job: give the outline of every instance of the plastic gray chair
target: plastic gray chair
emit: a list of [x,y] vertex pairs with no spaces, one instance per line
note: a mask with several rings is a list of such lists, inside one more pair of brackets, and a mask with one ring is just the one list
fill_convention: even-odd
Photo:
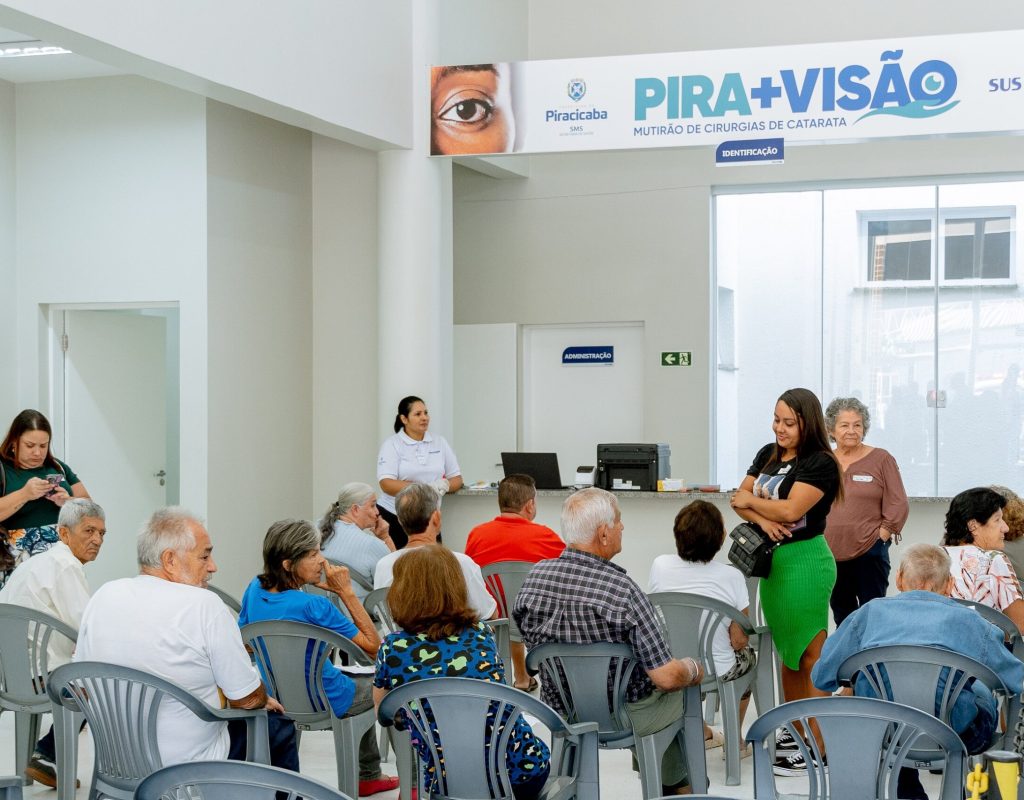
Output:
[[686,754],[691,787],[696,791],[704,791],[708,788],[700,686],[686,688],[684,716],[661,731],[636,739],[627,715],[625,696],[629,678],[634,668],[640,668],[629,644],[600,643],[581,645],[555,643],[537,646],[527,653],[527,666],[531,671],[540,670],[545,686],[556,693],[570,723],[597,722],[599,729],[598,741],[601,749],[633,748],[639,765],[642,793],[645,799],[656,797],[661,791],[661,759],[674,740],[678,739]]
[[[766,629],[755,629],[745,615],[723,602],[695,594],[676,592],[650,593],[649,598],[659,615],[672,654],[677,658],[692,656],[700,659],[706,671],[701,688],[705,693],[716,693],[721,704],[725,737],[726,785],[739,785],[742,735],[739,708],[742,695],[756,680],[760,681],[760,697],[772,700],[774,693],[770,660],[768,669],[758,670],[756,665],[739,677],[727,682],[715,672],[713,645],[715,635],[720,626],[736,622],[751,639],[751,646],[757,646],[757,660],[772,658],[772,645],[770,633]],[[770,707],[757,709],[761,714],[775,706],[773,702]]]
[[15,769],[19,774],[23,774],[39,737],[41,715],[51,711],[50,700],[45,688],[46,676],[50,674],[48,645],[61,639],[76,643],[78,631],[57,618],[23,606],[1,603],[0,608],[0,710],[13,711],[15,718]]
[[519,561],[495,562],[481,568],[483,579],[489,591],[496,601],[499,615],[510,620],[510,637],[512,642],[522,642],[522,637],[510,613],[515,599],[526,577],[535,566],[533,562]]
[[369,615],[377,621],[384,634],[395,632],[397,628],[387,602],[387,596],[390,587],[382,587],[371,591],[363,601],[364,607]]
[[20,777],[0,777],[0,800],[22,800],[23,794],[22,788],[24,780]]
[[974,609],[983,619],[999,628],[1003,631],[1006,644],[1013,654],[1020,660],[1024,660],[1024,638],[1014,622],[999,610],[976,601],[953,598],[957,603]]
[[173,765],[156,771],[141,782],[135,792],[135,800],[247,800],[293,800],[301,797],[307,800],[352,800],[352,798],[321,782],[291,771],[271,766],[237,761],[199,761]]
[[241,612],[241,604],[236,598],[225,591],[209,583],[206,588],[217,595],[232,612],[237,620]]
[[129,800],[142,779],[163,766],[157,738],[157,718],[162,705],[176,701],[205,722],[245,721],[247,729],[247,760],[268,763],[270,759],[267,716],[265,709],[214,709],[181,687],[149,673],[118,665],[98,662],[75,662],[53,670],[47,689],[54,709],[59,798],[74,798],[75,773],[65,758],[70,747],[78,738],[78,725],[69,725],[67,715],[57,716],[60,709],[83,713],[90,726],[95,748],[94,770],[88,797],[93,800],[101,796]]
[[[858,689],[854,677],[858,672],[877,697],[907,705],[933,715],[948,725],[955,701],[962,691],[970,691],[969,684],[974,680],[981,681],[997,698],[1003,697],[1007,719],[1016,720],[1020,711],[1019,696],[1013,694],[993,671],[974,659],[942,648],[919,645],[900,645],[869,648],[848,658],[838,669],[839,682],[850,682]],[[930,757],[923,751],[918,754],[917,761],[926,761]],[[992,743],[993,747],[1004,738],[997,732]],[[1011,745],[1013,733],[1010,729],[1006,735]]]
[[[808,800],[863,800],[867,798],[896,800],[899,769],[904,765],[915,766],[913,754],[924,741],[941,753],[944,770],[940,797],[944,800],[962,800],[965,774],[966,751],[960,739],[951,728],[931,715],[909,706],[876,699],[840,696],[799,700],[783,704],[759,717],[748,730],[746,740],[753,745],[754,777],[754,796],[760,800],[772,800],[781,797],[773,773],[773,761],[768,745],[774,742],[777,728],[789,729],[808,765]],[[829,761],[825,766],[817,739],[811,735],[809,745],[800,735],[796,722],[806,731],[812,718],[818,725]]]
[[361,737],[374,725],[373,706],[353,707],[346,716],[339,718],[333,713],[322,680],[324,666],[336,651],[343,664],[373,666],[373,660],[349,639],[333,631],[306,623],[284,620],[250,623],[241,629],[242,640],[249,646],[270,693],[285,707],[288,717],[294,720],[297,734],[305,730],[332,730],[334,736],[338,789],[354,797],[358,796],[358,748]]
[[[772,697],[764,699],[763,706],[761,695],[760,681],[755,681],[753,700],[760,713],[785,702],[781,684],[781,661],[772,639],[763,660],[758,650],[759,659],[757,668],[770,673],[772,692]],[[746,579],[749,601],[748,617],[758,631],[764,630],[770,634],[770,628],[765,620],[763,608],[760,599],[761,578],[751,577]]]
[[[390,726],[401,708],[409,724],[427,745],[434,765],[444,763],[444,771],[436,770],[438,789],[430,798],[439,800],[446,798],[512,798],[505,757],[508,740],[514,727],[511,721],[520,713],[528,714],[550,730],[552,737],[552,758],[551,773],[540,796],[545,800],[571,798],[598,799],[598,725],[592,722],[568,724],[551,708],[524,692],[504,685],[468,678],[438,678],[411,682],[390,691],[379,705],[379,722]],[[485,721],[492,710],[497,721],[509,717],[509,724],[492,726],[488,732]]]

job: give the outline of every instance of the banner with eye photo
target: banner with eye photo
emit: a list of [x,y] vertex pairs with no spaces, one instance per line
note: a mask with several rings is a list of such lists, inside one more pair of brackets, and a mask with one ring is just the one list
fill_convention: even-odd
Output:
[[781,137],[788,143],[853,142],[884,138],[1015,132],[1024,131],[1024,60],[1024,31],[1000,32],[747,49],[557,60],[440,66],[431,67],[431,155],[442,156],[585,151],[717,145],[721,141]]

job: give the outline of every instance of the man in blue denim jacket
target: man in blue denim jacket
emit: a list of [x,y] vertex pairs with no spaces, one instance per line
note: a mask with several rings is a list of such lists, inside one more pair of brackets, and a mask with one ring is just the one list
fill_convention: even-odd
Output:
[[[813,685],[826,692],[838,688],[837,671],[847,658],[868,648],[890,645],[926,645],[940,647],[975,659],[994,671],[1011,691],[1019,693],[1024,685],[1024,665],[1005,648],[1003,631],[982,618],[972,609],[949,598],[952,581],[949,557],[941,547],[928,544],[916,544],[908,547],[896,576],[896,585],[901,594],[873,600],[850,615],[824,645],[821,657],[812,671]],[[975,680],[970,691],[964,691],[955,701],[950,721],[971,754],[980,752],[987,747],[998,723],[997,704],[989,688]],[[927,796],[917,779],[916,771],[905,769],[901,773],[898,797],[913,800],[926,800]],[[856,693],[862,696],[875,696],[863,678],[857,678]]]

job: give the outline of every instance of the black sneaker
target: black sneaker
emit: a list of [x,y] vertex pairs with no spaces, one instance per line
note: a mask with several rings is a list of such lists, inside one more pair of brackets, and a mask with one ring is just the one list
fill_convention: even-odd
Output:
[[775,744],[777,754],[781,751],[797,751],[798,747],[797,743],[787,728],[777,729]]
[[[26,777],[44,785],[53,788],[57,788],[57,776],[54,762],[36,750],[32,756],[25,771]],[[80,781],[75,781],[76,788],[80,788]]]
[[[807,775],[807,765],[802,752],[797,751],[778,755],[773,765],[773,771],[775,775],[787,777],[797,777]],[[827,760],[825,760],[822,765],[827,769]]]
[[32,755],[24,774],[29,778],[51,788],[56,788],[57,784],[57,777],[54,762],[46,758],[37,751]]

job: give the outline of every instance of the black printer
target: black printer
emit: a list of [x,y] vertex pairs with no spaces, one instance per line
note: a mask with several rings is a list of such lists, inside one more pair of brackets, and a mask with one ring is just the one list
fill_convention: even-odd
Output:
[[670,448],[667,443],[649,444],[627,443],[597,444],[597,470],[595,481],[597,487],[609,490],[626,490],[657,491],[659,479],[671,477],[670,462]]

